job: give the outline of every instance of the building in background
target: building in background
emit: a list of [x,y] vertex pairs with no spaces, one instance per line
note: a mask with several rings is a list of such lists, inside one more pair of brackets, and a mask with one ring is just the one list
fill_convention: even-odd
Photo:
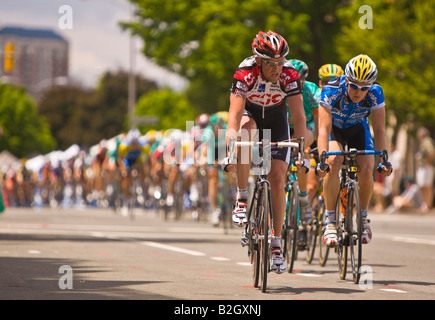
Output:
[[10,26],[5,26],[0,29],[0,81],[25,86],[27,91],[33,96],[38,99],[43,91],[54,85],[61,85],[67,83],[68,75],[68,52],[69,48],[68,41],[60,35],[49,29],[35,29]]

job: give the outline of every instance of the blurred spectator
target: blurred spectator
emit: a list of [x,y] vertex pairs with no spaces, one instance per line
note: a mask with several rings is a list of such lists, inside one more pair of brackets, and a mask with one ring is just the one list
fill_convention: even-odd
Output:
[[423,213],[428,211],[428,207],[424,201],[422,192],[420,187],[410,178],[404,178],[403,183],[404,191],[399,195],[394,197],[392,205],[389,206],[386,213],[390,214],[402,209],[418,209],[419,212]]
[[417,137],[419,141],[419,150],[416,155],[417,166],[416,177],[416,183],[421,189],[422,194],[428,208],[431,208],[433,204],[433,198],[434,190],[433,192],[434,172],[435,151],[435,147],[434,140],[430,136],[429,130],[424,127],[420,127],[417,132]]

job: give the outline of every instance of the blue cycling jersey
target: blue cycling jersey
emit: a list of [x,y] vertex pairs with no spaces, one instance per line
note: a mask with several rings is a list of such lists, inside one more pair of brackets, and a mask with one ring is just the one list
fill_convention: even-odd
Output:
[[384,95],[381,87],[378,83],[373,84],[366,96],[361,102],[353,103],[348,96],[346,92],[347,91],[346,76],[344,75],[330,81],[324,88],[323,86],[319,103],[324,107],[330,109],[332,113],[332,124],[337,127],[343,129],[351,127],[358,124],[361,124],[366,127],[368,126],[368,117],[371,111],[385,107]]

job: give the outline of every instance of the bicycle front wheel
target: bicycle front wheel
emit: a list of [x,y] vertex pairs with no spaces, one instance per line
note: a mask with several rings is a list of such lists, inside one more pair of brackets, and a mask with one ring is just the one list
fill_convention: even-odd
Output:
[[351,262],[353,279],[355,284],[358,284],[361,276],[360,270],[362,262],[362,225],[361,206],[359,194],[357,185],[354,185],[349,191],[348,198],[347,217],[350,217],[349,222],[349,233],[351,233],[349,248],[350,250],[350,260]]
[[343,280],[346,278],[347,268],[348,252],[349,240],[349,236],[346,230],[346,211],[341,211],[345,204],[342,201],[342,195],[345,191],[341,187],[337,200],[336,211],[336,226],[338,241],[337,245],[335,247],[335,251],[337,255],[337,259],[340,279]]
[[269,241],[269,226],[270,212],[269,191],[269,187],[267,183],[263,183],[262,188],[262,201],[260,209],[261,213],[260,217],[261,217],[259,228],[259,232],[260,238],[259,244],[261,256],[260,266],[260,270],[261,286],[262,292],[266,292],[267,288],[267,276],[269,269],[270,246]]

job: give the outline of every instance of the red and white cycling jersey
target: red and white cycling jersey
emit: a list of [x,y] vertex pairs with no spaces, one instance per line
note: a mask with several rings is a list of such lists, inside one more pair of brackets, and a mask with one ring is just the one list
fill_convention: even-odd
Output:
[[248,106],[257,107],[263,107],[267,108],[280,105],[284,102],[286,97],[294,95],[301,94],[302,90],[298,73],[291,63],[287,61],[286,62],[283,67],[282,72],[277,83],[273,83],[263,78],[261,71],[255,60],[255,56],[252,56],[245,59],[239,66],[235,73],[231,90],[232,93],[244,97]]

